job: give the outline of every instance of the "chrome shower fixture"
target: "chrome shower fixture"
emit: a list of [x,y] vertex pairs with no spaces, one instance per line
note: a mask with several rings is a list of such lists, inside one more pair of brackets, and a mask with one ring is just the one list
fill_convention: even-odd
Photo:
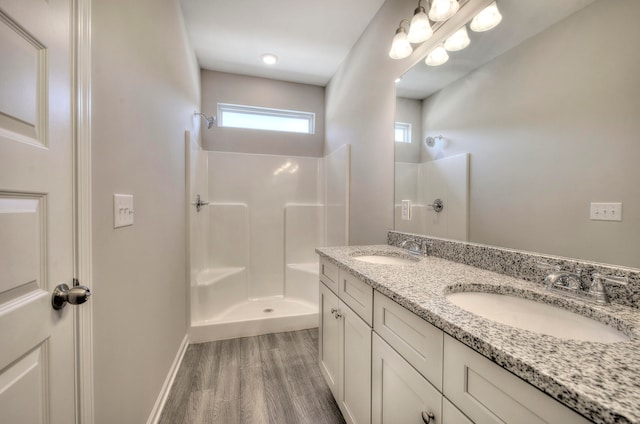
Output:
[[433,147],[435,146],[437,141],[439,141],[443,140],[443,136],[441,135],[439,135],[434,137],[428,136],[425,140],[428,147]]
[[206,121],[208,130],[209,128],[210,130],[216,121],[216,117],[215,116],[207,117],[205,114],[197,112],[194,111],[194,116],[200,116]]

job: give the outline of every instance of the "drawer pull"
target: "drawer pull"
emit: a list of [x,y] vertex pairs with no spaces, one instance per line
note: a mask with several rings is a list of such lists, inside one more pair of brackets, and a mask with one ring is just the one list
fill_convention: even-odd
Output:
[[431,412],[422,411],[422,418],[424,423],[426,424],[430,424],[435,418],[434,414]]

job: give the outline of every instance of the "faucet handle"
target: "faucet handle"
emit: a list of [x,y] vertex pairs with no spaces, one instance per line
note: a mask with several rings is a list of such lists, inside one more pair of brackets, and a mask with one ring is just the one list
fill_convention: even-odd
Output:
[[607,282],[620,285],[628,285],[628,277],[610,275],[606,275],[598,273],[594,273],[592,276],[593,278],[593,282],[599,281],[602,285],[605,281]]

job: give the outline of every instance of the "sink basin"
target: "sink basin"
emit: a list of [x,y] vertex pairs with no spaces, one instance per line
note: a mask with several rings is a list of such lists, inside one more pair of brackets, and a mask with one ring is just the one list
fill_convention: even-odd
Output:
[[612,327],[586,317],[555,306],[518,297],[494,293],[474,292],[458,292],[446,294],[447,299],[464,310],[496,322],[521,329],[565,339],[595,342],[612,343],[630,340],[627,335]]
[[380,254],[375,254],[371,255],[354,256],[353,259],[365,262],[378,264],[395,265],[409,265],[414,264],[420,259],[416,258],[409,258],[397,256],[384,255]]

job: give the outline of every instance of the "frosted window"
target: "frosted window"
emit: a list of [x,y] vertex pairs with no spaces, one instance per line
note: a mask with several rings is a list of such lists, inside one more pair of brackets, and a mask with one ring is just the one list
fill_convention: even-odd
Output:
[[218,119],[220,127],[242,128],[248,129],[289,132],[308,134],[314,134],[315,117],[315,113],[299,111],[293,111],[277,109],[218,103]]

